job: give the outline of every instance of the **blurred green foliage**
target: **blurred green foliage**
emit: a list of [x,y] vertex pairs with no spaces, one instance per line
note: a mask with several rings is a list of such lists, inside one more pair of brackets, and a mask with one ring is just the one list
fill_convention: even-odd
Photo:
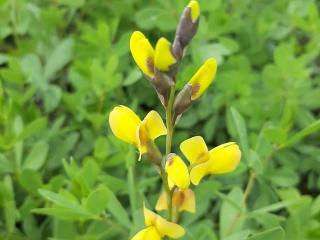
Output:
[[[160,181],[154,168],[146,161],[136,162],[138,156],[134,149],[112,137],[106,122],[108,112],[118,103],[133,107],[143,116],[145,111],[156,109],[163,113],[154,91],[134,64],[129,52],[129,36],[135,30],[141,30],[155,43],[157,38],[165,36],[172,40],[181,11],[188,1],[160,0],[147,1],[143,0],[0,0],[0,239],[37,239],[73,240],[127,239],[143,226],[141,205],[145,195],[151,196],[150,206],[154,205],[160,192]],[[234,173],[220,177],[210,177],[196,189],[197,214],[183,214],[182,225],[187,228],[186,240],[200,239],[245,240],[315,240],[320,238],[320,4],[318,0],[227,0],[200,0],[202,12],[199,30],[188,51],[180,72],[178,87],[182,87],[206,58],[213,56],[219,60],[219,67],[215,83],[190,111],[183,115],[175,131],[174,150],[179,153],[178,145],[183,139],[201,134],[212,147],[232,139],[240,143],[243,155],[240,167]],[[253,187],[244,192],[248,181]]]

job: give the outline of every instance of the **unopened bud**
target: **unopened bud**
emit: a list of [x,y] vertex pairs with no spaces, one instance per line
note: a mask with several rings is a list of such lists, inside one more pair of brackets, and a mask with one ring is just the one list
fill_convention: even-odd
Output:
[[177,59],[181,59],[183,55],[183,52],[185,48],[191,40],[195,34],[197,30],[199,23],[200,8],[198,2],[194,0],[192,0],[189,4],[184,10],[181,16],[179,24],[177,28],[174,42],[172,47],[172,51],[175,56]]
[[193,88],[192,90],[192,85],[188,84],[186,84],[183,89],[179,92],[176,98],[174,105],[174,110],[173,121],[174,123],[180,118],[181,114],[187,110],[192,104],[193,103],[192,96]]

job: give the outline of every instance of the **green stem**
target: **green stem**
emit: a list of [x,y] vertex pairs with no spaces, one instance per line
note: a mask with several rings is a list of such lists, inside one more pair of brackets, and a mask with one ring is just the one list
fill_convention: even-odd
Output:
[[175,96],[174,97],[175,91],[175,86],[172,86],[170,89],[170,94],[168,102],[166,109],[166,123],[167,127],[166,146],[166,155],[168,155],[171,151],[172,141],[173,129],[174,129],[172,116],[174,100]]
[[131,210],[132,220],[133,218],[133,223],[136,224],[135,211],[136,211],[137,203],[135,187],[135,163],[128,168],[128,174],[129,192],[129,197]]
[[[170,93],[167,106],[166,109],[166,124],[167,128],[166,145],[166,157],[171,153],[172,141],[172,139],[174,127],[172,116],[174,100],[175,96],[175,85],[170,88]],[[167,194],[168,210],[168,215],[169,221],[173,221],[173,215],[172,198],[173,192],[170,188],[168,183],[167,174],[163,169],[162,177],[164,186]]]

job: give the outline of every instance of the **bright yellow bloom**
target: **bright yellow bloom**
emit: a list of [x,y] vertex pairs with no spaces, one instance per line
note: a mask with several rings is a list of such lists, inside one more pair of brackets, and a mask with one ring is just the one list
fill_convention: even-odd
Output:
[[186,189],[188,188],[190,184],[190,180],[188,168],[184,162],[178,155],[174,154],[169,154],[167,158],[166,164],[165,168],[168,175],[169,182],[171,182],[175,185],[181,189]]
[[[194,192],[190,189],[186,189],[182,190],[180,189],[176,189],[173,194],[172,204],[179,212],[183,211],[187,211],[193,213],[195,213],[196,204],[195,203],[195,196]],[[157,211],[166,210],[168,209],[167,199],[167,195],[165,191],[163,191],[158,200],[156,205],[156,209]]]
[[192,86],[192,91],[191,100],[194,100],[200,97],[206,89],[207,89],[214,79],[217,69],[217,62],[214,58],[210,58],[205,62],[193,76],[189,82],[187,83]]
[[154,51],[154,49],[147,38],[145,37],[143,33],[139,31],[135,31],[132,35],[130,41],[130,49],[133,57],[136,63],[143,73],[148,77],[153,78],[155,73],[154,71],[154,67],[161,71],[169,71],[170,66],[176,63],[176,60],[173,55],[171,51],[171,44],[168,40],[164,38],[160,38],[157,43]]
[[120,139],[131,144],[135,145],[139,150],[141,155],[147,152],[147,144],[149,140],[153,141],[158,137],[162,135],[166,135],[167,131],[165,126],[159,114],[155,111],[150,111],[142,121],[140,119],[130,108],[121,105],[114,108],[111,112],[109,116],[109,124],[114,135]]
[[136,63],[143,73],[149,77],[153,77],[154,75],[154,54],[155,56],[154,50],[148,39],[145,37],[143,33],[139,31],[135,31],[132,35],[130,41],[130,49],[133,57]]
[[240,161],[241,156],[241,152],[238,145],[233,142],[229,142],[218,146],[209,151],[208,150],[203,138],[199,136],[194,137],[186,140],[180,144],[180,148],[183,153],[189,161],[191,165],[190,178],[191,182],[197,186],[203,177],[209,174],[221,174],[230,172],[234,170],[238,165]]
[[161,237],[167,236],[176,239],[182,237],[185,233],[185,232],[184,228],[179,225],[175,223],[170,222],[164,219],[164,218],[157,214],[144,207],[144,212],[145,222],[146,228],[137,233],[131,240],[159,240],[163,238]]
[[169,71],[169,67],[177,62],[173,55],[171,51],[171,43],[166,39],[162,37],[162,38],[159,39],[156,45],[155,54],[155,60],[154,60],[156,68],[160,70],[161,71]]
[[200,14],[200,7],[198,1],[192,0],[188,5],[188,6],[191,10],[191,16],[192,22],[195,22],[198,18]]

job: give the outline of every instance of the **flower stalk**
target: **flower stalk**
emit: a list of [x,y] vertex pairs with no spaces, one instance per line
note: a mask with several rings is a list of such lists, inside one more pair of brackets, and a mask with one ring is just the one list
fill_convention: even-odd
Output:
[[[200,8],[197,0],[191,0],[185,9],[178,25],[173,44],[165,38],[160,38],[157,42],[155,50],[143,33],[136,31],[132,34],[130,41],[130,49],[134,60],[151,84],[165,110],[165,125],[160,114],[153,110],[148,113],[142,121],[130,108],[123,106],[115,107],[109,116],[109,123],[112,131],[118,138],[136,147],[140,152],[139,161],[144,155],[159,171],[164,190],[161,194],[155,207],[157,211],[167,210],[167,219],[148,209],[144,205],[145,228],[135,234],[132,240],[160,240],[166,237],[170,239],[178,239],[185,234],[184,228],[177,224],[183,210],[194,214],[196,210],[195,194],[191,188],[191,183],[195,186],[199,184],[205,176],[212,174],[221,174],[233,171],[239,163],[241,156],[241,151],[235,142],[226,143],[209,150],[204,140],[200,135],[187,139],[180,144],[181,151],[189,162],[189,167],[184,160],[172,150],[173,135],[175,126],[184,112],[204,93],[214,80],[217,69],[217,61],[213,58],[208,58],[182,89],[176,95],[176,76],[187,46],[195,34],[199,23]],[[155,139],[166,134],[165,155],[160,152]],[[136,199],[132,197],[131,202],[135,204]]]

